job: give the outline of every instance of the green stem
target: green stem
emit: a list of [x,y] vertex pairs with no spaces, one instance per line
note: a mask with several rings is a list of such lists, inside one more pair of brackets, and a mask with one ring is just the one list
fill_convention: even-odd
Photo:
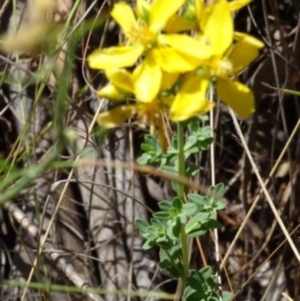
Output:
[[181,236],[182,254],[183,273],[182,277],[183,287],[183,292],[185,288],[187,283],[187,279],[189,271],[189,265],[188,246],[188,241],[186,233],[185,234],[184,224],[182,224],[181,227]]
[[[186,176],[185,175],[185,166],[184,145],[185,141],[184,136],[184,127],[182,123],[178,123],[177,125],[178,143],[178,175],[182,177]],[[187,234],[186,236],[184,224],[181,224],[181,235],[182,255],[183,273],[182,277],[183,287],[183,292],[184,290],[186,285],[189,269],[188,243]],[[183,202],[184,196],[184,190],[185,188],[183,184],[177,184],[177,195],[182,202]]]
[[[177,124],[178,145],[178,175],[182,177],[186,176],[185,175],[185,166],[184,147],[184,128],[181,122]],[[177,194],[179,198],[183,201],[184,193],[184,185],[178,183],[177,187]]]

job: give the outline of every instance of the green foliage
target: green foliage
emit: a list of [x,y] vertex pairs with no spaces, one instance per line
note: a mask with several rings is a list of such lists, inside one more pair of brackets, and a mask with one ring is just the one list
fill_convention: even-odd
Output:
[[[173,134],[171,144],[165,153],[163,151],[157,138],[150,135],[145,135],[144,142],[141,146],[141,148],[144,152],[137,160],[138,163],[144,165],[146,164],[153,165],[159,168],[163,171],[174,175],[178,175],[178,163],[179,153],[178,136]],[[194,118],[187,122],[187,137],[184,146],[184,157],[186,161],[193,155],[209,148],[213,140],[211,128],[208,126],[201,126],[201,123],[203,123],[207,120],[207,116],[204,115],[199,118]],[[185,176],[192,177],[196,175],[199,170],[199,166],[189,165],[186,166]],[[177,184],[173,182],[172,185],[173,190],[177,193]]]
[[144,165],[145,164],[149,164],[161,167],[161,166],[165,165],[167,161],[167,157],[163,152],[161,147],[156,137],[149,135],[145,135],[145,142],[141,144],[141,148],[144,152],[140,158],[136,161],[140,164]]
[[[171,144],[167,149],[166,153],[163,152],[158,140],[156,137],[149,135],[145,135],[144,141],[145,142],[141,144],[141,148],[144,152],[138,160],[137,160],[139,164],[147,164],[154,165],[158,167],[165,168],[166,164],[169,166],[178,166],[178,138],[176,134],[172,136]],[[184,149],[185,159],[188,159],[191,155],[199,153],[200,151],[207,150],[210,146],[213,140],[211,128],[208,126],[204,126],[202,127],[199,123],[199,118],[192,118],[187,124],[188,132],[188,136],[184,145]],[[201,121],[206,121],[207,117],[206,115],[201,116]],[[173,171],[178,172],[176,169]]]
[[[183,294],[183,301],[207,301],[205,300],[214,301],[218,301],[221,299],[216,292],[218,283],[217,282],[217,277],[213,273],[213,271],[211,267],[208,266],[198,271],[194,270],[190,270],[190,274],[188,278],[188,282],[189,284],[186,288]],[[228,292],[223,292],[221,301],[228,301],[232,299],[232,295]]]
[[[136,226],[145,240],[143,247],[146,250],[155,246],[160,248],[159,257],[160,261],[159,264],[164,269],[174,278],[181,278],[184,283],[183,300],[190,301],[207,300],[220,300],[217,291],[217,279],[210,266],[197,271],[189,269],[187,257],[188,239],[201,236],[211,229],[218,228],[220,224],[217,220],[217,210],[221,210],[225,208],[225,204],[221,199],[225,191],[224,184],[219,184],[209,187],[207,196],[194,193],[187,194],[187,203],[178,192],[176,197],[171,200],[163,200],[158,203],[159,211],[154,213],[149,222],[142,220],[136,220]],[[200,126],[199,119],[194,118],[186,124],[186,132],[187,136],[183,145],[183,153],[181,158],[180,153],[181,141],[176,134],[172,138],[171,145],[164,154],[156,138],[149,135],[145,136],[145,142],[141,145],[144,152],[138,161],[141,164],[150,164],[158,167],[165,172],[180,175],[179,170],[179,165],[182,159],[186,163],[191,156],[209,148],[212,141],[212,132],[210,127],[204,125]],[[184,164],[185,170],[185,175],[190,178],[194,176],[199,170],[198,166]],[[231,296],[228,292],[222,296],[223,300],[230,300]],[[176,192],[180,184],[172,183],[173,187]],[[206,115],[200,118],[202,122],[206,122]]]
[[[199,121],[195,118],[194,117],[187,125],[189,135],[186,142],[184,146],[184,150],[186,158],[190,157],[192,154],[196,154],[204,150],[207,150],[210,146],[213,140],[211,127],[207,126],[202,126],[204,127],[199,126]],[[205,121],[207,118],[206,114],[202,117],[202,121]]]

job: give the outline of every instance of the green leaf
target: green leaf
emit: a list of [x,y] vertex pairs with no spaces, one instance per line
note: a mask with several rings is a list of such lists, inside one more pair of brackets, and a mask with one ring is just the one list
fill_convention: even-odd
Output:
[[185,225],[185,233],[188,235],[193,232],[193,231],[199,227],[200,223],[197,217],[195,216],[191,218]]
[[181,227],[182,227],[180,218],[177,218],[174,222],[171,227],[172,231],[172,237],[170,238],[174,239],[174,240],[179,238],[180,237]]
[[232,293],[227,291],[223,291],[222,294],[222,301],[231,301],[233,297]]
[[138,18],[143,20],[146,23],[144,24],[148,24],[149,20],[149,16],[150,16],[149,12],[150,8],[150,4],[146,1],[144,0],[142,1],[136,1],[136,11]]
[[200,150],[198,146],[197,145],[190,148],[190,149],[185,151],[184,154],[185,159],[188,159],[192,154],[196,154],[200,152]]
[[171,141],[171,146],[174,148],[172,149],[178,150],[178,140],[177,135],[173,135]]
[[223,210],[226,206],[226,205],[225,201],[221,200],[217,200],[219,201],[216,201],[215,205],[215,209],[218,210]]
[[208,231],[206,230],[204,230],[200,228],[195,228],[195,229],[191,231],[188,235],[189,238],[199,237],[203,235]]
[[192,167],[188,167],[186,170],[186,177],[190,177],[194,176],[198,173],[199,169],[199,167],[197,166],[190,166]]
[[161,169],[163,165],[164,166],[165,166],[167,162],[167,158],[163,156],[161,156],[160,159],[160,163],[158,165]]
[[185,231],[189,237],[193,237],[200,236],[207,232],[210,229],[216,228],[220,226],[220,224],[216,219],[215,220],[213,214],[215,213],[203,212],[199,212],[196,216],[192,217],[186,224],[185,227]]
[[200,270],[201,271],[191,270],[187,283],[188,284],[184,292],[183,296],[183,300],[188,301],[217,301],[219,300],[218,296],[216,292],[217,285],[217,281],[216,277],[212,273],[211,267],[207,267]]
[[148,134],[146,135],[145,135],[144,139],[146,144],[150,144],[148,145],[152,146],[153,149],[157,149],[159,148],[159,144],[156,137]]
[[155,246],[157,244],[153,241],[147,241],[142,245],[142,249],[147,250],[148,250]]
[[[212,275],[213,277],[213,271],[211,267],[212,266],[207,266],[203,268],[200,271],[195,273],[194,276],[195,276],[201,281],[204,280],[204,281],[208,280]],[[200,276],[199,279],[197,276]]]
[[169,241],[168,237],[164,236],[160,237],[159,236],[156,240],[156,243],[159,244],[157,245],[164,249],[166,249],[170,248],[170,247],[172,244],[170,240]]
[[170,166],[162,166],[161,170],[164,172],[169,173],[174,175],[178,175],[177,174],[176,170],[174,170],[174,167]]
[[[163,166],[162,165],[161,170],[167,173],[174,174],[172,175],[176,175],[179,173],[173,168],[175,167],[169,166]],[[178,187],[177,183],[173,182],[171,182],[171,186],[174,191],[177,192],[177,185]]]
[[201,206],[202,207],[204,207],[206,204],[204,197],[204,196],[197,194],[188,194],[188,196],[187,196],[190,202],[194,203]]
[[176,211],[176,212],[180,213],[182,209],[183,203],[182,205],[182,201],[178,198],[176,196],[173,200],[172,204]]
[[196,301],[201,300],[201,301],[204,299],[199,299],[199,298],[195,289],[194,289],[189,286],[185,288],[183,295],[183,301]]
[[147,232],[150,226],[151,225],[147,222],[143,220],[138,219],[136,220],[135,221],[135,225],[138,229],[139,230],[142,232]]
[[141,165],[146,165],[150,162],[148,161],[151,161],[151,156],[149,154],[145,153],[143,153],[142,156],[137,159],[137,163]]
[[167,153],[169,157],[170,158],[174,156],[177,156],[178,154],[178,150],[174,148],[171,146],[169,146],[167,150]]
[[208,114],[203,114],[199,116],[200,121],[203,123],[208,121],[209,119],[209,118]]
[[188,126],[187,124],[188,130],[190,134],[191,135],[198,132],[200,125],[199,127],[199,122],[198,118],[191,118],[188,122]]
[[192,148],[196,145],[198,140],[196,136],[192,135],[188,137],[187,141],[184,146],[184,152],[185,152]]
[[219,228],[221,227],[221,223],[218,220],[214,219],[209,219],[205,224],[205,226],[207,230],[210,229]]
[[146,143],[142,143],[141,145],[141,149],[144,150],[144,151],[149,153],[155,151],[155,148],[151,145]]
[[223,183],[220,183],[214,186],[209,187],[209,194],[211,194],[215,195],[220,198],[223,197],[223,196],[225,192],[225,187]]
[[198,212],[196,216],[194,217],[197,218],[199,222],[204,224],[205,223],[211,218],[211,213],[207,212]]
[[157,219],[163,220],[167,220],[171,217],[170,216],[169,212],[163,211],[158,211],[160,212],[155,212],[153,215],[154,218]]
[[172,206],[172,202],[171,201],[163,200],[164,201],[160,201],[158,204],[158,205],[160,209],[160,210],[165,211],[169,211]]
[[170,275],[176,278],[177,278],[181,277],[182,273],[182,265],[179,259],[181,254],[181,250],[179,246],[178,245],[170,248],[166,250],[160,250],[159,254],[160,260],[159,265],[170,273]]
[[187,216],[190,216],[196,213],[198,209],[198,206],[196,204],[188,202],[188,203],[183,204],[183,211],[182,213]]

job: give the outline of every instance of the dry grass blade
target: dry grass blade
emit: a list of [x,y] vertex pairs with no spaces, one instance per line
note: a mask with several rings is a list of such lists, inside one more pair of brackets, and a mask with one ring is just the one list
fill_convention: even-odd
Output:
[[256,176],[260,184],[264,194],[280,227],[296,257],[299,263],[300,263],[300,255],[296,246],[290,235],[287,230],[278,212],[264,183],[256,165],[251,154],[239,125],[236,117],[233,111],[231,110],[230,109],[230,113],[232,117],[236,130],[241,141],[247,156],[250,162]]
[[[263,192],[262,187],[260,191],[258,194],[255,199],[244,220],[231,243],[225,255],[222,260],[221,266],[221,270],[224,267],[230,254],[232,250],[232,249],[237,241],[247,222],[259,200],[261,195]],[[277,160],[270,173],[268,179],[264,182],[264,186],[266,186],[269,184],[270,180],[277,170],[279,165],[280,165],[282,159],[286,152],[286,151],[297,132],[300,126],[300,119],[299,119],[285,146]]]
[[[84,293],[84,289],[91,287],[87,279],[86,279],[76,271],[72,264],[70,264],[64,259],[56,246],[52,243],[45,240],[47,239],[45,235],[39,235],[39,229],[17,206],[12,203],[7,203],[4,205],[10,214],[32,238],[36,240],[40,238],[44,242],[42,251],[50,261],[54,264],[56,268],[64,274],[76,287],[81,288]],[[91,301],[103,301],[104,299],[97,295],[87,291],[87,295]],[[35,263],[32,268],[35,269]]]

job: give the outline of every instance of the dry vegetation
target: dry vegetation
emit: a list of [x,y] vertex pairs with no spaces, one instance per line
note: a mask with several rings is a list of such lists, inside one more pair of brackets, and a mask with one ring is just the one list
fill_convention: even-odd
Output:
[[[139,146],[143,132],[127,124],[103,137],[95,123],[96,115],[107,107],[106,100],[98,99],[95,92],[104,82],[102,75],[89,69],[85,61],[87,54],[100,45],[114,45],[120,37],[113,23],[106,19],[112,2],[103,0],[89,1],[53,0],[53,5],[37,9],[36,0],[10,0],[1,2],[0,15],[2,39],[6,39],[6,46],[1,45],[0,134],[0,200],[1,204],[0,253],[0,300],[161,300],[166,299],[150,293],[147,298],[130,295],[134,291],[176,292],[177,283],[158,268],[156,251],[146,253],[141,249],[142,241],[133,225],[135,218],[147,218],[150,210],[157,210],[157,202],[170,194],[169,184],[157,176],[139,174],[128,164],[120,165],[114,161],[131,162],[140,154]],[[225,183],[227,208],[218,216],[223,225],[219,232],[222,283],[224,288],[234,293],[234,300],[260,301],[300,300],[300,136],[299,125],[300,109],[299,96],[283,93],[282,89],[300,90],[300,4],[298,0],[254,0],[249,7],[242,10],[236,16],[237,30],[247,31],[263,40],[266,46],[259,60],[241,76],[241,80],[252,86],[256,96],[257,110],[252,118],[234,125],[230,114],[220,105],[215,113],[215,157],[211,159],[209,153],[202,153],[194,160],[203,166],[198,182],[204,187],[210,186],[213,161],[216,181]],[[191,258],[194,268],[209,264],[216,268],[212,235],[201,237],[201,244],[194,244]],[[80,294],[80,290],[87,286],[111,291],[122,290],[125,294],[116,296],[91,292]],[[53,44],[52,36],[56,39],[58,34],[59,45]],[[237,127],[241,129],[243,137],[238,134]]]

